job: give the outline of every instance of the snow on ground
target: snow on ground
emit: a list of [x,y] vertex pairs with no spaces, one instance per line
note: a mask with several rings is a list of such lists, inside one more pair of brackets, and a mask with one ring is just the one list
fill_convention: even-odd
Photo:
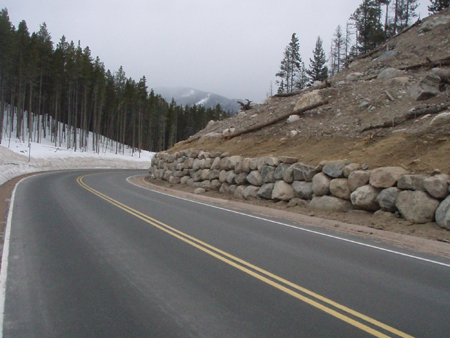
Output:
[[[99,153],[96,153],[92,148],[92,141],[93,133],[89,134],[86,150],[81,150],[67,149],[67,143],[63,141],[60,146],[58,141],[56,146],[51,140],[49,135],[39,143],[35,142],[31,142],[31,147],[29,147],[28,136],[25,136],[25,142],[19,139],[15,138],[15,132],[9,133],[8,125],[5,116],[3,136],[0,145],[0,185],[15,177],[29,173],[53,170],[80,169],[95,169],[99,168],[118,169],[148,169],[154,153],[146,151],[134,151],[130,148],[125,148],[124,155],[120,149],[120,154],[116,154],[116,143],[110,140],[103,138]],[[9,134],[12,135],[10,139]]]

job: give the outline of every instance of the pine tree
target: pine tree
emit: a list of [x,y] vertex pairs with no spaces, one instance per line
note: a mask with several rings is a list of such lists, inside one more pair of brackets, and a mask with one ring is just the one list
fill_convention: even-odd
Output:
[[430,0],[431,4],[431,5],[428,6],[428,11],[431,13],[436,13],[446,8],[450,7],[450,0]]
[[357,9],[351,16],[350,18],[354,23],[357,35],[356,36],[357,48],[359,53],[363,54],[375,48],[385,40],[385,34],[382,28],[381,21],[381,10],[380,3],[376,0],[364,0]]
[[280,71],[275,75],[281,79],[276,81],[279,86],[278,91],[279,93],[288,92],[292,92],[296,87],[296,80],[298,75],[301,71],[301,67],[302,61],[301,57],[299,53],[299,41],[294,32],[291,37],[291,41],[285,49],[284,53],[284,57],[282,61],[281,60]]
[[340,25],[338,25],[334,34],[334,38],[332,42],[330,57],[331,65],[331,74],[334,75],[342,70],[344,66],[346,55],[346,42]]
[[315,49],[313,51],[313,59],[310,59],[310,63],[309,67],[306,71],[309,76],[311,84],[317,81],[325,81],[328,77],[328,68],[326,65],[327,60],[325,54],[323,47],[323,43],[319,35],[316,41]]

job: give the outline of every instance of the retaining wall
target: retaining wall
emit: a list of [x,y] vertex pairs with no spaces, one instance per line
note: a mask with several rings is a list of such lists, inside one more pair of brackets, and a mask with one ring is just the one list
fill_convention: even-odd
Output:
[[402,167],[384,167],[371,170],[366,166],[344,160],[322,162],[316,166],[300,163],[297,158],[284,156],[276,157],[247,158],[225,154],[191,150],[187,150],[171,154],[164,152],[158,153],[153,157],[149,171],[152,178],[165,180],[173,184],[183,184],[197,188],[194,193],[202,193],[207,190],[216,190],[225,194],[231,194],[239,198],[246,199],[256,198],[288,202],[290,206],[302,205],[321,210],[345,212],[354,209],[364,210],[379,213],[389,217],[402,217],[414,223],[425,223],[435,221],[443,228],[450,230],[450,199],[449,176],[436,172],[434,176],[412,175]]

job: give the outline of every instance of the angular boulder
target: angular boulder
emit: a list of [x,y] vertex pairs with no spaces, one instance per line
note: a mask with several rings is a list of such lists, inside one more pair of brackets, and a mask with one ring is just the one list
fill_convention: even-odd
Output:
[[398,180],[397,185],[398,188],[404,190],[414,190],[425,191],[424,184],[425,176],[417,175],[404,175]]
[[356,190],[350,194],[351,203],[356,207],[364,210],[375,211],[381,208],[380,207],[376,200],[379,193],[379,190],[370,185],[366,185],[356,189]]
[[264,183],[273,183],[276,181],[275,178],[275,170],[276,168],[272,166],[264,165],[261,169],[261,176],[263,180]]
[[426,193],[421,191],[402,191],[399,195],[396,202],[396,206],[403,217],[409,221],[415,223],[425,223],[432,222],[435,217],[435,212],[438,207],[440,203],[435,199],[431,197]]
[[281,181],[277,181],[274,185],[274,187],[272,193],[272,199],[275,200],[289,201],[291,199],[295,197],[295,193],[293,188],[292,185],[285,183],[287,182]]
[[338,212],[346,212],[352,209],[352,205],[349,201],[334,197],[330,196],[321,196],[319,197],[315,196],[309,204],[309,207],[320,210]]
[[350,200],[350,196],[351,192],[349,187],[348,184],[348,179],[344,178],[339,178],[331,180],[330,185],[330,193],[334,196],[342,199],[349,200]]
[[258,192],[260,188],[256,186],[247,186],[244,191],[244,195],[243,195],[245,199],[256,198],[258,197]]
[[260,198],[269,199],[269,201],[272,197],[272,192],[274,188],[274,183],[268,183],[261,186],[258,191],[258,195]]
[[322,172],[331,177],[336,178],[344,177],[344,169],[350,162],[346,160],[340,160],[336,161],[327,161],[322,170]]
[[312,199],[313,195],[312,182],[299,181],[295,181],[292,183],[292,187],[294,190],[296,198],[297,197],[303,199],[308,200]]
[[376,201],[379,205],[383,211],[392,212],[396,211],[397,210],[396,205],[396,201],[401,191],[401,190],[396,187],[392,187],[383,190],[379,193],[376,199]]
[[263,184],[263,180],[261,174],[256,170],[252,170],[247,176],[247,181],[251,184],[255,186],[260,186]]
[[378,188],[388,188],[394,186],[401,177],[408,174],[406,170],[400,167],[383,167],[372,170],[370,177],[369,182],[373,187]]
[[449,186],[448,182],[449,180],[449,176],[445,174],[441,174],[441,175],[432,176],[425,179],[423,184],[426,191],[433,197],[437,199],[442,199],[449,195],[449,191],[448,193]]
[[370,171],[357,170],[350,173],[348,179],[348,183],[349,187],[352,192],[356,190],[356,189],[365,185],[369,182],[371,171]]

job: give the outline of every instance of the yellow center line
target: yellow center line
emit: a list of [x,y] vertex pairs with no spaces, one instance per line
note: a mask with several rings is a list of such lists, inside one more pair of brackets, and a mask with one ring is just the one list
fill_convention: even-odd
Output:
[[[380,332],[375,330],[368,326],[300,294],[286,287],[288,286],[316,299],[317,300],[330,305],[346,313],[394,334],[400,337],[408,338],[412,338],[412,336],[340,304],[267,271],[219,249],[198,239],[178,230],[115,200],[108,196],[92,188],[83,182],[83,178],[91,175],[85,175],[77,178],[77,182],[84,188],[92,193],[149,224],[185,242],[222,261],[264,282],[288,294],[313,306],[329,314],[377,337],[390,337]],[[285,286],[273,281],[274,280],[287,285]]]

